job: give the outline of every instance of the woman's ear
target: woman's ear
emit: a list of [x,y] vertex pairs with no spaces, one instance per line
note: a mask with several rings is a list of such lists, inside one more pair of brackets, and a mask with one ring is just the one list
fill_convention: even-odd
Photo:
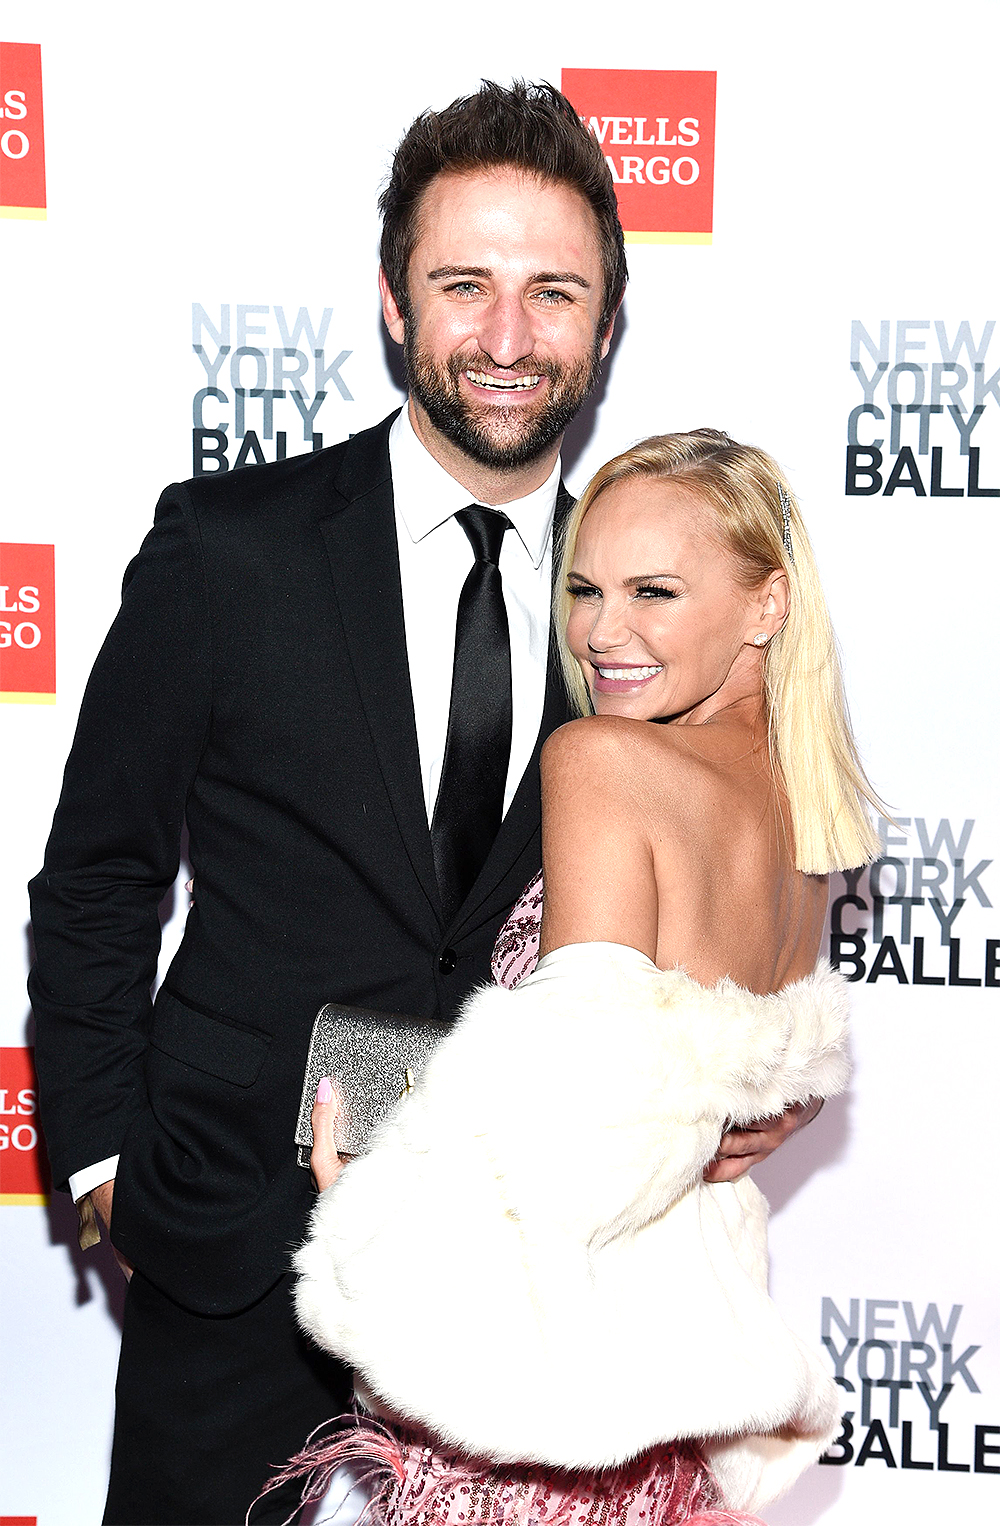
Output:
[[787,620],[790,606],[790,588],[787,574],[782,571],[775,571],[767,581],[762,614],[775,623],[774,635],[782,628]]
[[770,574],[761,586],[757,595],[752,601],[750,612],[751,622],[748,627],[745,643],[759,647],[763,646],[782,629],[787,619],[790,605],[790,589],[787,575],[779,570]]

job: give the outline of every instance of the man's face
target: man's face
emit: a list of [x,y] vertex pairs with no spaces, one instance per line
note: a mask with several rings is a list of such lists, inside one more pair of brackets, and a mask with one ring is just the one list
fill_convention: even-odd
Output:
[[383,307],[390,334],[404,345],[410,391],[430,428],[474,461],[493,470],[512,471],[538,459],[559,437],[595,383],[611,335],[597,332],[603,293],[603,274],[596,221],[586,201],[573,189],[508,170],[471,175],[441,174],[427,189],[420,208],[420,231],[409,267],[410,312],[405,320],[383,280]]

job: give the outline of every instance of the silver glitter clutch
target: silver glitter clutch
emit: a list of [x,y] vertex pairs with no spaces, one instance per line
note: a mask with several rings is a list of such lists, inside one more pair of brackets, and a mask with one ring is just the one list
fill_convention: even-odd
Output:
[[454,1025],[448,1021],[383,1013],[361,1008],[326,1003],[317,1014],[312,1031],[295,1136],[299,1165],[308,1168],[313,1141],[311,1114],[319,1081],[325,1076],[331,1078],[342,1105],[334,1134],[339,1154],[355,1156],[365,1153],[371,1132],[411,1088],[434,1048]]

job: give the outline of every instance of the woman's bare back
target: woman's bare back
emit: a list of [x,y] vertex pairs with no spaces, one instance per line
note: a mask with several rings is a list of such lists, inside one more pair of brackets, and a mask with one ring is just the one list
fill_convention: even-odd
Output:
[[707,986],[726,975],[755,993],[774,991],[814,969],[823,933],[828,893],[827,878],[797,872],[784,798],[769,766],[765,738],[738,712],[702,725],[674,726],[616,717],[592,717],[560,729],[547,745],[543,759],[545,899],[541,952],[572,942],[600,939],[639,947],[661,968],[679,966]]

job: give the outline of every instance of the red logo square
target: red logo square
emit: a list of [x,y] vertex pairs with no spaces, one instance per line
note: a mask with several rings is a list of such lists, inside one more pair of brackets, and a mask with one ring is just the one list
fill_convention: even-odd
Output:
[[0,701],[11,703],[54,703],[56,695],[54,547],[50,545],[23,543],[0,543]]
[[683,71],[563,69],[562,89],[600,142],[615,182],[621,220],[628,242],[711,243],[713,223],[716,73],[712,71]]
[[0,42],[0,217],[46,219],[46,203],[41,65],[41,49],[39,44]]
[[45,1204],[51,1185],[50,1170],[38,1123],[37,1102],[37,1086],[31,1049],[22,1047],[0,1047],[0,1204],[10,1205]]

